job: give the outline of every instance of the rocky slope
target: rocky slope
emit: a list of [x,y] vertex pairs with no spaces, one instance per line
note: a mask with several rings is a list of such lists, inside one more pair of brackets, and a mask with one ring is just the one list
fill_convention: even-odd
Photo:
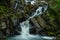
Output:
[[[19,23],[26,20],[28,17],[32,15],[30,13],[33,11],[34,12],[39,5],[42,5],[46,3],[42,3],[40,1],[34,5],[32,5],[30,3],[26,5],[23,2],[25,1],[23,1],[22,2],[20,1],[20,4],[19,5],[22,5],[21,6],[16,8],[15,10],[13,7],[10,7],[12,4],[9,3],[13,3],[13,1],[10,2],[10,0],[8,0],[9,2],[7,2],[6,0],[5,1],[2,1],[0,2],[2,5],[0,6],[0,36],[2,36],[3,35],[4,36],[5,35],[5,36],[11,36],[11,35],[15,35],[15,34],[17,35],[20,34],[18,31],[21,31],[20,27],[19,27]],[[30,24],[34,24],[32,26],[36,26],[37,27],[37,30],[36,30],[37,32],[35,32],[42,35],[48,35],[48,36],[57,36],[57,38],[60,37],[60,11],[59,11],[60,10],[58,5],[59,5],[59,3],[57,3],[57,1],[52,1],[52,0],[51,1],[47,1],[48,2],[48,10],[41,15],[33,18],[33,19],[30,20]],[[21,11],[18,11],[22,9],[22,12]],[[55,5],[57,5],[57,7]],[[1,2],[4,2],[4,3]],[[4,3],[6,3],[4,4]],[[10,4],[10,5],[9,4]],[[38,5],[37,5],[38,4]],[[57,4],[58,4],[58,5]],[[55,7],[54,7],[55,6]]]

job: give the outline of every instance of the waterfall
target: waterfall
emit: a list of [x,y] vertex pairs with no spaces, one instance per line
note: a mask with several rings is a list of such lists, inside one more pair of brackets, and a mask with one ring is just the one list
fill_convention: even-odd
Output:
[[[29,36],[29,26],[30,28],[29,24],[29,20],[34,17],[39,15],[42,14],[42,8],[44,7],[38,7],[38,8],[34,14],[33,16],[32,14],[32,16],[28,18],[29,19],[21,23],[20,24],[21,30],[22,28],[21,36],[24,38],[28,36]],[[44,12],[46,9],[47,8],[44,8]],[[47,7],[47,6],[46,5],[46,7]],[[39,13],[38,14],[38,12],[39,12]]]
[[19,0],[14,0],[14,3],[12,4],[12,8],[15,9],[18,7]]
[[[20,22],[20,26],[22,30],[20,33],[22,34],[20,35],[18,35],[14,37],[9,38],[8,40],[51,40],[55,38],[53,37],[49,37],[43,36],[33,35],[29,34],[29,30],[30,26],[29,24],[29,20],[36,16],[38,16],[42,14],[43,14],[43,11],[44,13],[47,9],[47,6],[45,5],[41,6],[39,6],[36,11],[37,12],[34,12],[32,16],[30,16],[27,20],[22,22],[21,24]],[[17,3],[15,6],[16,9],[17,5]]]
[[[36,16],[38,16],[42,14],[44,13],[42,12],[45,12],[47,10],[47,6],[45,4],[43,7],[41,6],[38,7],[35,13],[32,13],[33,15],[27,19],[30,19]],[[43,10],[44,11],[42,11],[42,10]]]
[[25,38],[29,35],[29,20],[28,20],[26,21],[25,21],[21,23],[20,24],[20,25],[22,29],[21,35],[24,39]]
[[14,9],[16,9],[18,4],[19,3],[16,3]]
[[25,0],[25,1],[27,5],[30,1],[31,5],[35,5],[33,4],[37,1],[35,0]]

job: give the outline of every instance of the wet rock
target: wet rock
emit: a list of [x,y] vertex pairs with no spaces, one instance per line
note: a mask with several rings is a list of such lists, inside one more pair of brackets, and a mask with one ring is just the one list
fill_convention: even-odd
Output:
[[6,27],[6,23],[5,22],[1,22],[1,28],[0,26],[1,29],[5,29]]
[[[37,6],[37,2],[35,6],[33,6],[30,4],[26,6],[24,5],[23,1],[21,2],[24,5],[24,7],[23,6],[19,4],[18,8],[16,6],[17,10],[14,10],[14,12],[16,12],[16,14],[12,14],[15,15],[18,18],[18,21],[15,20],[12,20],[13,18],[11,17],[11,18],[9,18],[7,17],[7,20],[6,19],[7,23],[4,22],[1,23],[3,25],[0,28],[1,31],[2,31],[2,34],[4,34],[4,35],[6,34],[6,35],[15,35],[16,34],[16,35],[19,35],[20,34],[19,31],[21,31],[20,27],[18,27],[19,23],[24,21],[27,20],[26,18],[30,17],[31,16],[31,10],[34,11],[36,9],[36,6]],[[30,29],[30,32],[31,34],[36,34],[36,30],[38,34],[41,34],[41,35],[47,35],[47,33],[48,33],[50,36],[51,34],[49,34],[49,32],[54,32],[55,34],[56,30],[58,30],[60,27],[59,27],[60,23],[59,22],[60,20],[58,20],[58,17],[56,17],[54,18],[54,14],[55,16],[58,16],[55,14],[55,12],[52,11],[53,13],[50,13],[50,14],[53,14],[53,17],[50,16],[49,18],[49,15],[45,14],[42,15],[41,17],[40,15],[37,17],[31,19],[31,22],[33,22],[31,23],[33,27],[34,26],[33,28]],[[17,14],[17,11],[22,12],[22,15],[23,17],[20,17],[19,19],[18,17],[21,16],[19,13],[17,16],[16,15]],[[13,1],[15,1],[15,0],[12,0],[12,3],[11,3],[12,6],[12,3],[15,3]],[[51,11],[51,9],[49,9],[49,12]],[[24,13],[26,9],[26,14]],[[59,32],[57,33],[56,34],[58,35],[59,34]],[[41,0],[41,2],[44,2],[44,0],[43,1]],[[36,29],[36,27],[40,29]],[[40,0],[38,1],[40,3]],[[44,3],[40,5],[43,5]],[[9,14],[9,17],[10,17],[10,14]],[[57,19],[54,21],[54,19]],[[2,0],[3,2],[4,0]],[[3,21],[4,19],[2,19]],[[15,22],[12,22],[15,21]],[[48,31],[48,32],[45,32]],[[24,9],[25,8],[25,10]],[[26,15],[27,14],[27,16]],[[18,16],[18,15],[20,15]],[[27,17],[27,16],[29,16]],[[2,17],[2,18],[4,18]],[[52,17],[50,18],[50,17]],[[44,28],[46,28],[44,29]],[[45,30],[45,29],[47,29]],[[6,30],[8,30],[6,31]],[[18,30],[16,31],[16,30]],[[7,1],[8,2],[8,1]],[[8,5],[8,4],[7,5]],[[9,5],[10,6],[10,5]],[[20,7],[20,8],[19,8]],[[43,10],[42,10],[43,11]],[[39,12],[38,12],[39,13]],[[49,14],[49,13],[48,13]],[[58,14],[59,15],[59,14]],[[30,15],[30,16],[29,15]],[[0,18],[1,19],[1,18]],[[12,18],[12,19],[11,18]],[[58,20],[58,21],[57,20]],[[59,25],[58,24],[59,24]],[[7,27],[6,27],[7,26]],[[53,35],[53,34],[52,35]]]
[[20,30],[19,32],[17,31],[15,31],[14,34],[15,35],[20,35]]
[[30,28],[29,31],[29,33],[34,35],[35,33],[36,35],[36,30],[37,32],[36,28]]
[[32,21],[32,23],[39,28],[40,28],[40,26],[35,18],[34,18],[30,20]]
[[0,30],[0,36],[2,36],[2,32]]
[[6,40],[7,37],[5,36],[0,36],[0,40]]
[[47,34],[47,31],[43,29],[42,30],[38,30],[38,33],[37,34],[44,36],[48,35]]

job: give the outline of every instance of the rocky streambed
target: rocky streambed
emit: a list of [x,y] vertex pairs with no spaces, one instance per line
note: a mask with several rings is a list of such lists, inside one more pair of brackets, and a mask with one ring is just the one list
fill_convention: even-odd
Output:
[[[13,4],[14,6],[10,7],[12,4],[10,6],[8,4],[3,4],[7,6],[7,8],[5,6],[0,7],[1,8],[1,16],[0,16],[0,36],[15,36],[15,35],[21,35],[20,31],[21,32],[21,28],[19,27],[20,26],[19,23],[20,23],[26,20],[26,19],[28,19],[30,16],[32,16],[34,12],[36,11],[37,8],[38,8],[38,6],[43,6],[43,5],[46,5],[46,3],[45,2],[40,2],[40,1],[39,2],[37,1],[35,5],[31,5],[31,3],[25,4],[24,1],[17,2],[16,0],[17,4],[15,3],[16,5],[14,5],[14,3]],[[29,24],[30,24],[31,28],[29,29],[31,31],[29,32],[30,34],[34,34],[35,35],[38,34],[43,36],[46,36],[47,35],[47,36],[54,36],[55,37],[55,36],[58,36],[59,37],[60,33],[59,29],[60,27],[59,27],[60,25],[59,26],[60,23],[58,18],[54,16],[57,16],[58,14],[57,15],[53,8],[53,9],[49,5],[47,11],[44,12],[42,15],[37,16],[29,20]],[[10,8],[8,8],[9,6]],[[3,8],[4,10],[2,10]],[[51,16],[50,14],[52,14]],[[4,39],[6,38],[4,37]],[[1,40],[3,40],[2,38]],[[7,2],[4,2],[7,3]],[[20,2],[22,2],[20,3]],[[17,6],[15,7],[15,6]],[[44,11],[42,10],[42,11]],[[38,13],[40,13],[38,12]],[[4,13],[2,14],[2,13]],[[49,13],[51,13],[49,14]],[[3,2],[3,1],[2,1]],[[13,1],[12,2],[13,2]],[[18,5],[17,4],[18,4]],[[6,11],[5,10],[6,10]],[[33,13],[32,13],[33,12]],[[55,13],[55,14],[54,14]],[[57,21],[58,20],[58,21]],[[32,30],[33,29],[33,30]]]

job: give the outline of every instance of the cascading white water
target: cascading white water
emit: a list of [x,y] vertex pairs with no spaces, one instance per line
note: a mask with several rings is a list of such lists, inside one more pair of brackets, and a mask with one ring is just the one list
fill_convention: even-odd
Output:
[[[38,8],[34,14],[35,15],[33,15],[30,17],[28,18],[30,19],[41,14],[42,14],[42,7],[38,7]],[[38,12],[39,10],[39,14]]]
[[37,1],[35,0],[25,0],[25,1],[27,5],[30,1],[31,5],[35,5],[33,4]]
[[29,34],[29,21],[28,20],[21,23],[20,24],[22,30],[21,35],[22,38],[26,38]]
[[[41,14],[42,14],[42,8],[44,7],[38,7],[38,8],[34,14],[33,16],[32,14],[32,16],[28,18],[28,20],[24,21],[25,22],[20,23],[21,29],[22,29],[21,36],[24,38],[31,35],[29,35],[29,18],[30,19]],[[46,9],[47,8],[44,8],[44,12]],[[39,10],[39,14],[38,12]],[[46,7],[47,7],[47,6],[46,5]]]
[[19,3],[16,3],[14,9],[16,9],[18,4]]
[[[41,6],[38,7],[35,13],[32,14],[35,14],[28,18],[29,19],[30,19],[36,16],[38,16],[44,13],[43,12],[44,12],[47,10],[47,6],[45,4],[43,7]],[[42,9],[44,11],[42,12]]]
[[[32,13],[34,14],[25,21],[21,23],[20,22],[20,26],[22,30],[20,33],[21,33],[21,35],[17,35],[19,36],[9,38],[8,40],[46,40],[44,39],[49,40],[50,40],[54,39],[54,37],[42,36],[34,35],[30,35],[29,33],[29,29],[30,25],[29,24],[29,20],[34,17],[40,15],[44,12],[47,10],[47,6],[45,5],[42,7],[40,6],[38,7],[35,13]],[[42,8],[43,8],[45,9],[43,10]],[[43,11],[42,13],[42,9]]]

